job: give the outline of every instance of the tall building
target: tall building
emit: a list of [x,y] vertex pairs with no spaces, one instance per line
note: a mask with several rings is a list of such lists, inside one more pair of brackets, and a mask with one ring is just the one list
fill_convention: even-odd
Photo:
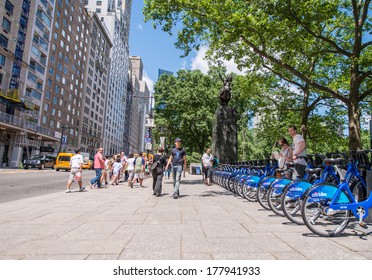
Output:
[[128,85],[130,85],[129,78],[129,35],[131,7],[131,0],[104,0],[100,1],[90,0],[85,0],[87,11],[95,12],[104,24],[107,29],[113,45],[110,56],[111,61],[107,100],[106,107],[106,112],[104,138],[103,146],[106,153],[111,154],[118,153],[122,151],[128,151],[129,147],[128,142],[128,131],[130,114],[128,108],[129,96]]
[[143,80],[143,63],[141,57],[137,56],[132,56],[130,57],[132,72],[132,79],[134,84],[136,84],[136,90],[134,91],[132,109],[131,130],[130,137],[132,144],[133,149],[138,151],[142,151],[147,150],[145,141],[149,141],[151,144],[151,137],[150,132],[146,129],[145,125],[146,117],[149,113],[151,97],[146,81]]
[[81,121],[84,108],[85,97],[84,86],[87,73],[87,67],[89,56],[89,48],[91,35],[90,28],[92,19],[85,9],[83,1],[56,0],[55,14],[53,25],[53,31],[47,69],[47,80],[40,119],[41,125],[57,131],[58,138],[62,139],[62,134],[64,141],[54,146],[58,150],[72,151],[80,145],[81,135]]
[[46,66],[49,53],[55,4],[55,0],[25,0],[21,1],[9,0],[0,0],[0,20],[2,24],[0,31],[0,125],[1,132],[0,139],[0,157],[12,167],[18,167],[23,158],[39,152],[41,145],[47,141],[56,142],[58,140],[53,131],[40,124],[39,118],[46,81]]
[[133,90],[133,94],[131,110],[130,127],[130,132],[129,136],[130,142],[130,151],[137,152],[145,150],[145,143],[144,145],[145,137],[145,124],[146,116],[149,112],[150,91],[149,90],[146,83],[143,79],[143,65],[141,57],[137,56],[130,56],[131,66],[132,80]]
[[104,123],[105,117],[107,93],[109,77],[110,61],[110,52],[112,45],[110,38],[106,29],[101,23],[100,19],[95,12],[89,12],[91,17],[90,36],[90,42],[87,69],[84,92],[85,92],[85,96],[83,104],[84,108],[82,114],[83,118],[79,128],[81,131],[80,147],[83,153],[84,152],[94,155],[98,148],[103,146]]

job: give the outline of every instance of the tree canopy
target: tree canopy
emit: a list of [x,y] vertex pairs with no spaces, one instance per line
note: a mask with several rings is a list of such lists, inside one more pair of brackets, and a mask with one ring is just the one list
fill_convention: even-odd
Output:
[[211,145],[212,126],[213,118],[218,102],[217,103],[218,84],[209,76],[197,71],[179,70],[177,76],[167,75],[163,74],[155,85],[155,108],[156,128],[155,133],[166,137],[168,145],[172,145],[174,138],[178,137],[182,139],[185,146],[192,152],[202,153],[205,148]]
[[[372,81],[372,42],[371,29],[372,21],[370,0],[248,0],[145,0],[144,14],[147,20],[153,20],[155,26],[161,26],[164,31],[172,33],[174,25],[180,25],[176,46],[183,50],[186,56],[192,49],[197,49],[203,44],[209,45],[209,56],[235,61],[239,67],[257,71],[268,70],[277,75],[285,83],[296,85],[303,91],[304,99],[310,96],[310,100],[302,108],[303,115],[312,111],[312,101],[329,99],[338,100],[334,104],[340,103],[345,106],[349,133],[349,148],[354,150],[362,148],[360,119],[364,107],[371,109]],[[310,107],[307,113],[304,108]]]

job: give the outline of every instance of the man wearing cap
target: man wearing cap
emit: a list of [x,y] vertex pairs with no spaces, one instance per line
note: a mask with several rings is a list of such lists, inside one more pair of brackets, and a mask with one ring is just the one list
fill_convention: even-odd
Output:
[[170,164],[171,162],[172,164],[172,173],[174,182],[173,183],[174,189],[173,194],[173,198],[176,199],[179,197],[179,188],[182,171],[187,169],[186,168],[187,163],[186,160],[186,152],[184,148],[181,148],[181,139],[176,137],[175,142],[175,148],[173,148],[165,169],[166,170]]

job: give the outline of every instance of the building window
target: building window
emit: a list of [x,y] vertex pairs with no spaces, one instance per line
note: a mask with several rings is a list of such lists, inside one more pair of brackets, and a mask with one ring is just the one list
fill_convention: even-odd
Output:
[[4,55],[0,54],[0,66],[4,66],[5,64],[5,59],[6,59]]
[[13,5],[10,1],[6,0],[5,5],[5,9],[8,13],[12,15],[13,13],[14,6]]
[[8,39],[2,34],[0,34],[0,46],[4,48],[7,48],[8,46]]
[[97,1],[96,4],[97,6],[101,6],[102,5],[102,1]]
[[96,11],[96,13],[101,13],[101,9],[99,8],[97,8]]
[[11,24],[11,23],[8,19],[7,20],[4,16],[2,24],[2,28],[7,32],[10,32]]
[[0,84],[2,84],[2,81],[3,75],[4,74],[0,73]]

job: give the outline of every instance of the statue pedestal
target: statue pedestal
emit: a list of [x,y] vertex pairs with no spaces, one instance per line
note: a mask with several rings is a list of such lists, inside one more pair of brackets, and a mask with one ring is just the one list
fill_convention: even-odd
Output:
[[237,124],[236,111],[232,108],[224,105],[220,105],[217,109],[215,113],[214,119],[212,141],[212,151],[213,155],[218,157],[220,163],[225,163],[236,162],[238,159],[237,129]]

